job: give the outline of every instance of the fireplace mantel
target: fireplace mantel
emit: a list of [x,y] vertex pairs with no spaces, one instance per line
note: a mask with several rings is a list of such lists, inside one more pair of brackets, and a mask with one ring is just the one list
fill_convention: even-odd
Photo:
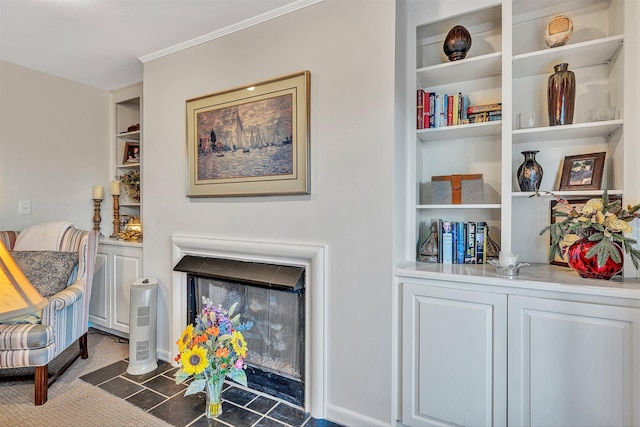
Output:
[[[173,235],[172,240],[172,268],[186,255],[229,259],[243,261],[304,267],[307,297],[305,310],[307,314],[305,329],[306,343],[305,360],[305,410],[315,418],[326,418],[326,375],[325,371],[326,341],[325,336],[326,308],[325,299],[327,246],[316,244],[248,241],[244,240],[235,240],[206,237]],[[176,343],[186,324],[186,274],[174,271],[172,277],[172,304],[170,328],[170,343]],[[175,347],[172,352],[178,352]]]

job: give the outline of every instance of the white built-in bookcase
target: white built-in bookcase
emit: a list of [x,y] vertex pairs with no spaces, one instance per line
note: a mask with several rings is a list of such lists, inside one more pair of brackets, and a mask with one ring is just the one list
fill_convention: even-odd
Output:
[[[558,192],[564,157],[603,151],[607,152],[603,186],[609,193],[622,195],[624,205],[640,203],[640,130],[638,100],[640,3],[626,0],[515,0],[435,1],[407,0],[406,28],[399,28],[408,40],[407,45],[406,90],[407,117],[402,122],[407,128],[407,182],[414,187],[407,190],[407,227],[405,247],[407,261],[415,260],[419,244],[427,237],[431,218],[444,218],[457,221],[487,221],[491,230],[491,236],[505,250],[520,254],[521,261],[547,262],[549,236],[538,233],[550,220],[550,195],[535,196],[519,191],[515,172],[523,160],[522,151],[540,150],[537,159],[544,169],[541,191],[553,192],[565,198],[599,197],[603,191],[575,192]],[[415,93],[418,88],[436,92],[468,95],[472,104],[502,102],[502,121],[417,130],[415,116]],[[434,205],[430,203],[430,176],[482,173],[485,181],[484,205]],[[553,73],[553,66],[564,61],[575,74],[577,87],[573,125],[548,126],[546,94],[548,77]],[[453,25],[464,25],[472,35],[472,46],[465,60],[450,62],[443,53],[442,42]],[[543,33],[549,20],[559,14],[567,15],[573,20],[575,31],[566,46],[551,49],[544,44]],[[586,119],[587,112],[594,107],[612,105],[619,112],[615,120],[592,123]],[[529,129],[516,129],[516,114],[533,110],[537,117],[536,127]],[[625,266],[625,277],[638,275],[629,259]]]

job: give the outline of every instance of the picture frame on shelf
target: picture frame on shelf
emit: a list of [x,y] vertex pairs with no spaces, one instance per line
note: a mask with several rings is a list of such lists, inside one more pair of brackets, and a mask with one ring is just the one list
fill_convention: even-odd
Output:
[[310,194],[309,170],[310,88],[310,71],[302,71],[297,73],[212,94],[187,100],[187,141],[188,197],[218,197]]
[[[569,202],[577,211],[581,210],[591,198],[578,198],[574,199],[570,199]],[[555,254],[553,259],[550,263],[554,265],[569,267],[568,261],[566,256],[562,256],[562,257],[557,254]],[[551,224],[555,224],[556,222],[560,222],[564,220],[564,217],[557,217],[553,215],[554,209],[558,202],[557,200],[552,200],[550,203],[550,212]],[[609,195],[609,202],[622,201],[622,197],[619,195]],[[551,250],[551,241],[552,239],[550,235],[549,242],[549,250]]]
[[565,156],[563,166],[559,191],[599,190],[601,189],[606,152],[585,154],[569,156]]
[[123,164],[131,164],[140,163],[140,143],[126,142],[123,153]]

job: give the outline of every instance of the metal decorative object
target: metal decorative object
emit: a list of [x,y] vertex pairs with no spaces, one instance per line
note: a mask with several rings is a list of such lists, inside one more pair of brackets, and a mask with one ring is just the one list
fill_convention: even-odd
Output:
[[460,25],[455,25],[448,33],[444,41],[443,48],[444,52],[450,61],[454,61],[464,59],[472,44],[472,39],[468,30],[464,27]]

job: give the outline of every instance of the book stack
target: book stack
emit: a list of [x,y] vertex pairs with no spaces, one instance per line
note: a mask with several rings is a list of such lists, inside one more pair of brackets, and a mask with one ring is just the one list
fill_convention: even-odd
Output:
[[[485,264],[487,260],[487,253],[488,227],[487,223],[483,221],[473,222],[451,221],[440,219],[432,219],[431,231],[437,230],[437,256],[425,257],[426,254],[420,254],[419,261],[434,262],[446,264]],[[432,239],[431,235],[428,239]]]
[[468,96],[461,93],[454,95],[435,93],[437,92],[429,92],[419,89],[417,92],[417,129],[436,128],[438,127],[451,126],[468,123],[467,114],[467,110],[470,105]]
[[502,108],[501,103],[495,103],[479,105],[470,105],[469,96],[460,93],[454,95],[445,93],[428,92],[420,89],[417,92],[416,104],[417,108],[417,129],[435,128],[448,126],[497,120],[501,120],[501,112]]
[[490,103],[492,104],[487,104],[471,106],[467,107],[467,117],[470,123],[476,123],[500,120],[502,119],[502,107],[501,103]]

